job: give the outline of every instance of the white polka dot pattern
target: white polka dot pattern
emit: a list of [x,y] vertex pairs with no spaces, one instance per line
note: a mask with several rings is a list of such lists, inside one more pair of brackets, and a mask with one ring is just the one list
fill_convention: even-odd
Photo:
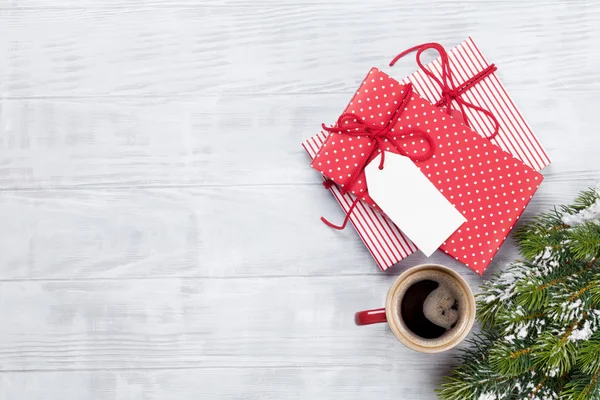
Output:
[[[416,163],[421,170],[467,220],[440,248],[445,252],[481,274],[485,270],[542,181],[542,175],[532,169],[417,95],[413,93],[393,131],[399,133],[395,143],[409,154],[422,154],[428,150],[420,139],[414,140],[410,137],[400,138],[401,131],[417,127],[432,136],[435,146],[435,154],[428,160]],[[375,143],[369,137],[354,137],[344,134],[331,134],[311,165],[326,177],[343,187]],[[373,67],[345,111],[357,114],[366,122],[373,124],[385,123],[394,109],[394,102],[399,103],[405,87],[382,72]],[[349,191],[360,196],[364,201],[377,209],[377,205],[369,197],[363,171],[358,171],[360,175]],[[391,144],[383,150],[397,152]]]
[[[493,73],[482,81],[474,85],[462,96],[464,100],[490,111],[495,115],[500,125],[499,133],[491,142],[538,171],[549,165],[551,160],[542,145],[527,123],[497,75]],[[455,83],[459,85],[490,65],[472,38],[469,38],[448,52],[449,62]],[[440,85],[422,71],[418,70],[413,74],[403,79],[401,83],[412,83],[416,92],[434,105],[441,97]],[[494,127],[487,118],[483,117],[478,111],[466,110],[472,128],[483,136],[488,136],[493,133]],[[441,61],[439,57],[425,66],[436,78],[441,79]],[[457,106],[455,101],[452,106]]]

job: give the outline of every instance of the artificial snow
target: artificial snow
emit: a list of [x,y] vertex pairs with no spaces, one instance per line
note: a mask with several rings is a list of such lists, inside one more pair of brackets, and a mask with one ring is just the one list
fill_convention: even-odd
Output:
[[559,368],[556,368],[551,370],[547,374],[551,377],[556,377],[559,373]]
[[[494,281],[494,286],[488,290],[495,293],[489,295],[485,297],[484,301],[491,303],[497,300],[500,302],[508,301],[514,294],[514,290],[518,281],[524,276],[523,271],[519,271],[516,267],[512,271],[508,271],[504,272],[501,276]],[[503,289],[502,286],[506,286]]]
[[537,261],[544,261],[549,260],[552,256],[552,249],[550,246],[546,246],[548,247],[545,247],[544,252],[539,255],[536,260]]
[[[572,227],[583,224],[587,222],[594,221],[600,221],[600,198],[595,203],[588,207],[575,214],[567,214],[563,215],[562,219],[563,223]],[[600,196],[600,188],[595,189]]]
[[586,321],[581,329],[577,329],[573,330],[571,334],[568,339],[568,340],[572,342],[577,341],[587,340],[591,338],[593,331],[591,327],[590,321]]
[[480,395],[477,400],[497,400],[497,398],[495,394],[491,392],[487,392]]
[[484,300],[485,302],[489,304],[490,303],[494,301],[497,297],[493,295],[491,295],[487,296]]
[[572,303],[568,303],[566,308],[569,310],[573,310],[578,308],[582,304],[581,299],[577,299],[576,301]]
[[528,331],[526,327],[522,327],[517,334],[517,337],[520,339],[525,339],[527,337],[528,333]]
[[559,262],[555,259],[556,255],[553,253],[553,249],[547,245],[544,250],[544,251],[539,254],[534,258],[534,262],[538,264],[539,269],[536,275],[541,276],[546,276],[550,274],[555,268],[559,266]]
[[576,318],[582,318],[583,313],[584,309],[581,299],[578,299],[574,301],[565,301],[559,304],[560,310],[555,310],[550,313],[551,318],[555,319],[559,321],[568,321],[572,320]]

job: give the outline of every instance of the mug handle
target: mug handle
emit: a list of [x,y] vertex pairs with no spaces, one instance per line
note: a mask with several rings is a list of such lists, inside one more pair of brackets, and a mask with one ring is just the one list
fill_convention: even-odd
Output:
[[385,308],[375,309],[362,311],[355,313],[355,323],[360,326],[365,325],[387,322],[387,320]]

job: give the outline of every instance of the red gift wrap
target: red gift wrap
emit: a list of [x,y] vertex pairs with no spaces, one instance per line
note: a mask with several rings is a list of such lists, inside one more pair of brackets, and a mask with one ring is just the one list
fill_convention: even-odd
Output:
[[[383,150],[409,156],[432,183],[467,220],[440,248],[481,275],[489,264],[542,181],[543,176],[471,129],[416,94],[410,85],[401,84],[374,67],[368,74],[331,133],[311,164],[317,170],[327,179],[338,185],[342,194],[352,193],[375,209],[380,211],[369,195],[363,168]],[[428,210],[414,210],[422,213]],[[396,221],[401,227],[402,221]]]

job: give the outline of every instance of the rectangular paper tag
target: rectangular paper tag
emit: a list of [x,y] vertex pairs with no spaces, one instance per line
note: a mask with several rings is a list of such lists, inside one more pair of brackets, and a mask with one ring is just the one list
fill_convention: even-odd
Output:
[[379,169],[381,154],[369,163],[365,169],[368,190],[371,197],[376,203],[398,227],[403,232],[409,237],[426,256],[430,256],[451,235],[466,221],[465,217],[450,203],[409,158],[395,153],[385,152],[384,169]]

